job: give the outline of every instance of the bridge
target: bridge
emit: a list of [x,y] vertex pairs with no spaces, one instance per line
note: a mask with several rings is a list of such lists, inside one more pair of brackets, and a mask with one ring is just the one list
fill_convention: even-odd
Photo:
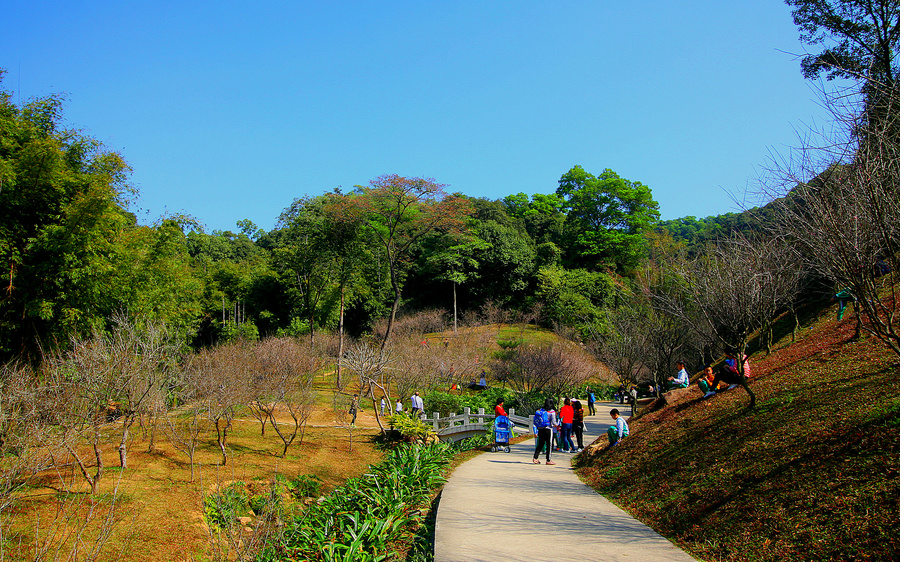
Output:
[[[494,413],[486,414],[483,408],[479,408],[477,413],[472,413],[470,408],[464,408],[464,413],[459,415],[452,413],[442,418],[438,412],[434,412],[430,418],[422,416],[421,420],[432,425],[440,440],[453,442],[486,433],[486,426],[496,417]],[[515,415],[515,410],[511,408],[508,417],[513,424],[512,431],[522,434],[533,435],[533,418]]]

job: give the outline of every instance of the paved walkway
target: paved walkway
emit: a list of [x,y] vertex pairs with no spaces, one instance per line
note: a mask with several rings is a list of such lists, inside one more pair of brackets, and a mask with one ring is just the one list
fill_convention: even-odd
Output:
[[[534,439],[512,446],[510,453],[484,453],[459,466],[445,486],[438,507],[435,534],[435,562],[496,561],[666,561],[680,562],[695,560],[670,542],[608,501],[580,481],[570,466],[571,454],[553,452],[554,466],[533,464]],[[608,412],[616,406],[627,417],[630,413],[630,407],[609,403],[597,403],[597,415],[585,417],[585,444],[589,444],[609,427],[611,421]]]

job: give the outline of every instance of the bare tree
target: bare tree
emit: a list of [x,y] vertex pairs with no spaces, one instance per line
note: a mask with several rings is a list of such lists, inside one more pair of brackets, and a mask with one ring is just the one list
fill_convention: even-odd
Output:
[[[790,247],[781,240],[771,238],[755,241],[739,235],[722,241],[694,259],[684,263],[678,270],[683,290],[682,294],[657,295],[657,305],[689,324],[706,339],[719,342],[738,357],[744,356],[752,336],[767,326],[779,308],[794,298],[797,290],[797,259]],[[750,397],[749,408],[755,407],[756,397],[747,383],[746,377],[741,375],[742,385]],[[744,361],[738,361],[740,374],[744,374]]]
[[385,350],[363,342],[359,342],[348,348],[343,357],[343,364],[346,369],[355,373],[359,378],[360,389],[371,398],[376,420],[382,434],[386,434],[386,430],[380,416],[380,410],[376,401],[383,397],[391,404],[390,379],[386,374],[391,365],[391,356],[389,350]]
[[208,350],[203,350],[193,357],[189,368],[194,370],[192,377],[196,386],[198,398],[206,402],[205,410],[216,431],[217,443],[222,455],[222,465],[228,464],[227,439],[238,406],[247,403],[247,387],[245,375],[248,367],[253,361],[253,348],[249,342],[236,342]]
[[175,449],[187,456],[190,466],[190,482],[195,480],[194,464],[196,451],[200,441],[200,437],[207,429],[207,421],[206,402],[200,399],[199,392],[200,385],[192,377],[201,376],[199,372],[189,370],[183,374],[183,379],[177,382],[178,396],[181,406],[163,415],[163,430]]
[[[264,409],[268,415],[269,422],[283,443],[282,458],[286,455],[289,447],[299,435],[301,444],[307,421],[311,415],[315,397],[313,383],[316,373],[324,367],[325,361],[322,355],[308,346],[302,346],[296,341],[290,338],[268,339],[257,347],[264,379],[269,381],[271,401],[266,399]],[[279,407],[287,412],[292,421],[290,426],[278,422],[275,409]]]
[[[78,466],[92,493],[96,493],[104,471],[102,448],[104,425],[121,417],[121,404],[117,399],[123,395],[128,381],[128,371],[125,367],[126,358],[117,353],[111,339],[100,333],[95,333],[91,338],[73,340],[69,351],[46,357],[44,362],[47,384],[44,390],[48,409],[46,413],[52,416],[54,422],[60,429],[61,442]],[[95,466],[92,474],[79,449],[80,439],[85,439],[91,444]]]
[[646,310],[641,310],[634,306],[624,306],[617,309],[607,311],[607,329],[605,334],[595,330],[591,324],[585,323],[593,330],[586,344],[591,353],[615,372],[620,384],[629,386],[640,381],[642,376],[650,372],[649,364],[652,360],[652,349],[650,331]]
[[127,446],[130,440],[130,429],[137,418],[148,416],[151,425],[150,432],[152,441],[155,427],[154,413],[165,406],[160,394],[171,378],[178,361],[177,355],[181,346],[181,340],[162,323],[129,318],[118,312],[113,319],[115,326],[109,337],[110,357],[119,370],[121,392],[118,397],[116,413],[121,421],[120,441],[117,448],[121,467],[127,469]]
[[491,365],[493,373],[507,382],[512,390],[522,399],[529,393],[544,393],[559,397],[569,389],[585,382],[591,374],[591,368],[581,351],[572,344],[558,343],[537,345],[517,345],[494,359]]

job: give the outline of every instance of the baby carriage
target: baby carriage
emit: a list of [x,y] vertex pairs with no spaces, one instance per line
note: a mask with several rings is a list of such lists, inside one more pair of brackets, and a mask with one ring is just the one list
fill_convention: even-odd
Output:
[[512,424],[507,416],[497,416],[494,421],[493,425],[495,442],[491,452],[504,451],[508,453],[510,452],[509,442],[511,433],[511,428]]

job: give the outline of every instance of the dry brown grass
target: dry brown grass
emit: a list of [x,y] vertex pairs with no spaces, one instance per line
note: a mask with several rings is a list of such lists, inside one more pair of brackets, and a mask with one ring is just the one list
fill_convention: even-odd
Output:
[[[216,445],[214,432],[206,434],[196,456],[200,466],[195,483],[190,483],[190,472],[186,457],[165,440],[157,439],[156,453],[146,453],[147,443],[138,430],[132,444],[128,469],[123,473],[117,468],[107,468],[96,498],[85,498],[100,501],[99,514],[107,512],[111,494],[118,484],[117,521],[100,561],[124,559],[139,562],[144,561],[210,559],[212,555],[208,532],[202,512],[204,494],[215,492],[217,485],[231,480],[268,481],[278,472],[290,478],[301,474],[315,475],[323,480],[323,492],[364,471],[367,466],[380,460],[382,454],[374,448],[370,439],[377,431],[366,412],[361,413],[351,453],[348,446],[346,433],[332,427],[326,409],[316,408],[302,444],[292,446],[284,460],[278,457],[283,446],[277,436],[268,431],[265,438],[260,437],[259,424],[246,412],[240,412],[229,440],[231,452],[228,466],[219,466],[221,456]],[[71,465],[59,470],[42,473],[28,492],[23,494],[12,513],[12,530],[19,538],[7,543],[7,556],[14,560],[25,560],[34,546],[34,526],[39,517],[45,526],[56,511],[59,498],[86,494],[90,490]],[[115,463],[116,453],[111,439],[104,445],[104,460],[108,465]],[[86,535],[89,543],[97,531],[88,531]],[[78,510],[83,518],[88,509],[84,506]],[[95,514],[94,521],[98,523],[102,518]]]

